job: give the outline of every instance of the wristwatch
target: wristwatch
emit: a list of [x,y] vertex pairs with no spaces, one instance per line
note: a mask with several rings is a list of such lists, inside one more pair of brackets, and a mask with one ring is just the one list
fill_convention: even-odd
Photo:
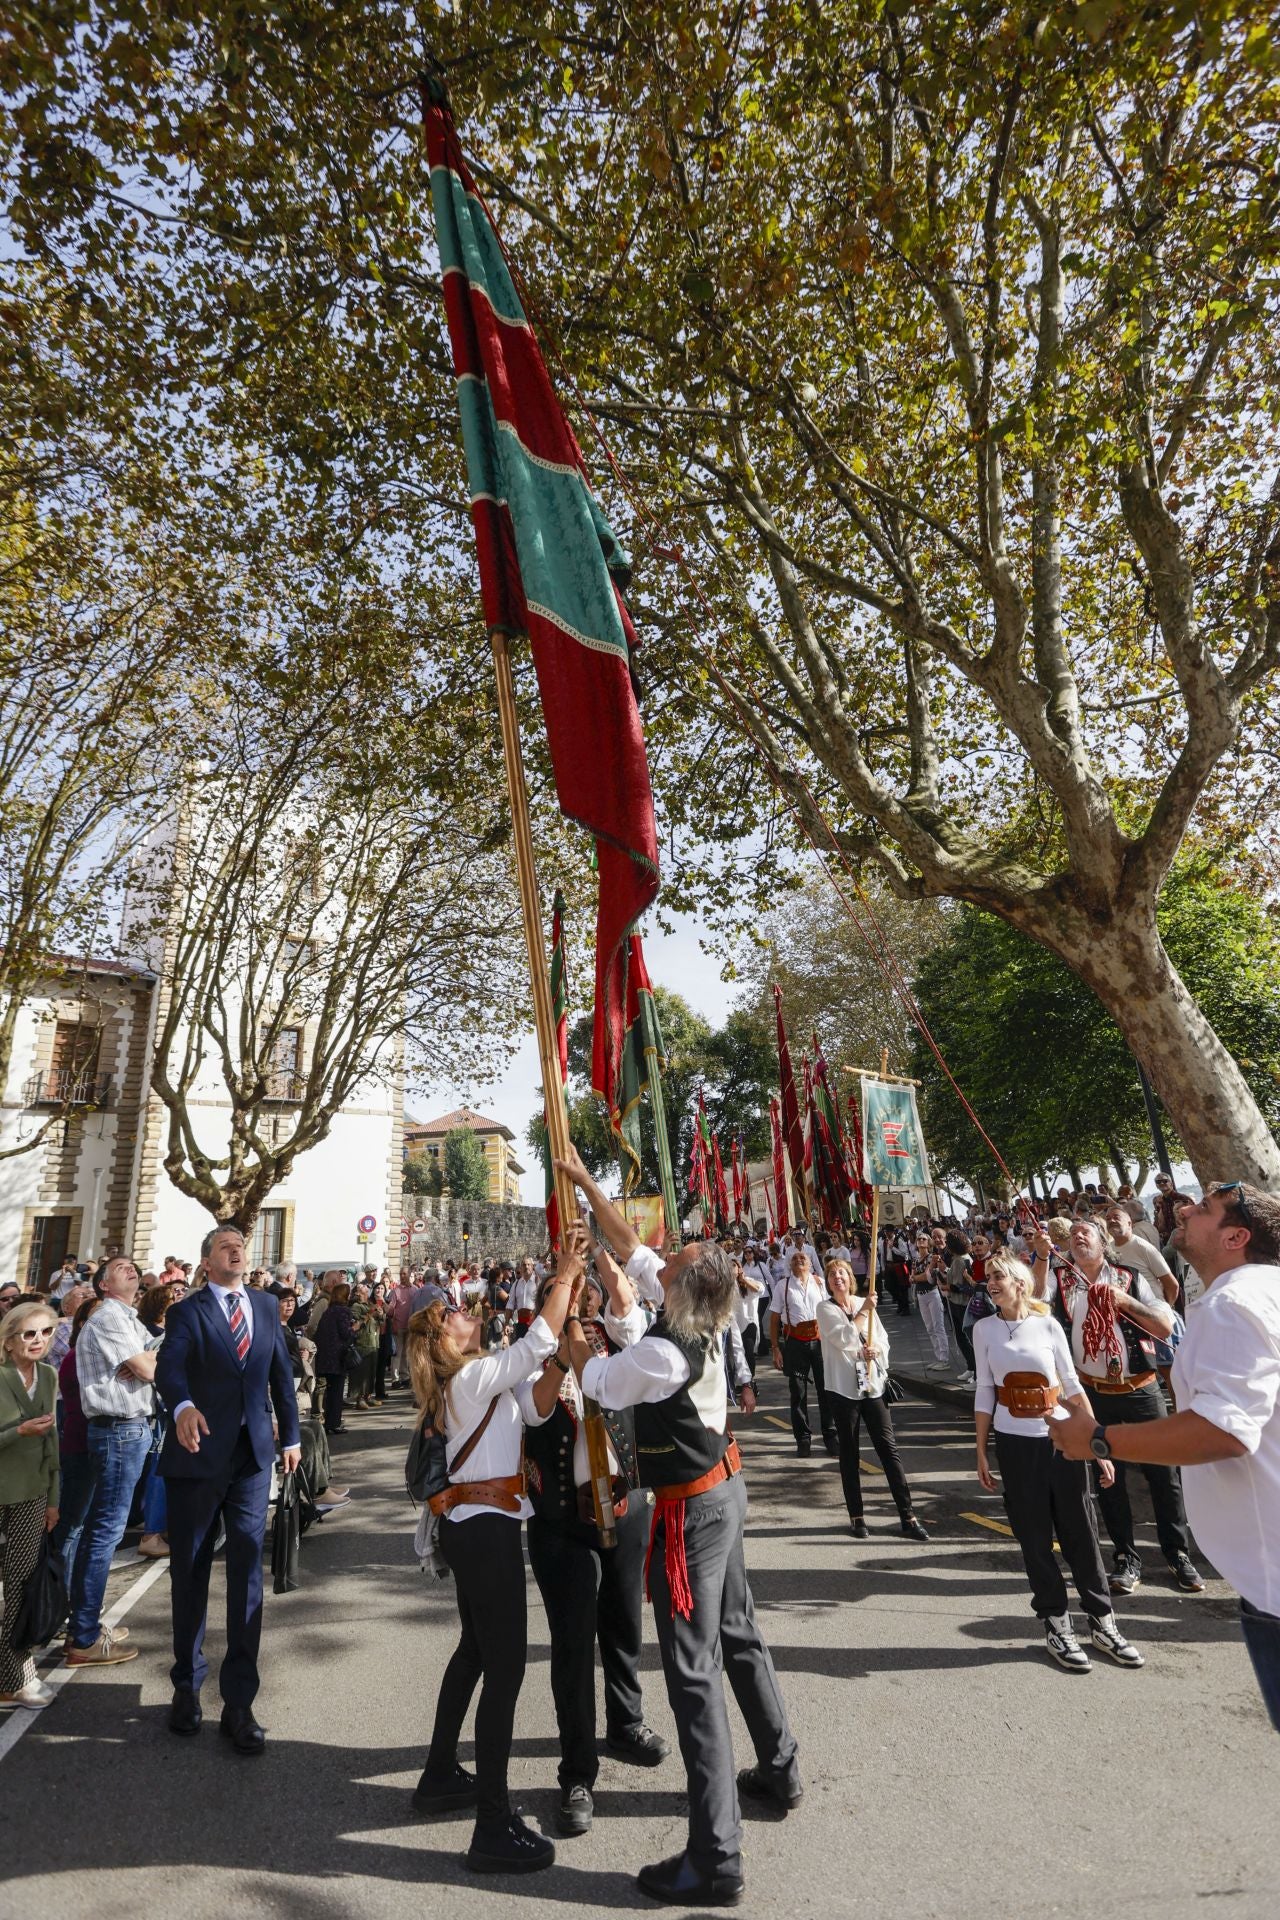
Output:
[[1097,1460],[1109,1460],[1113,1458],[1112,1449],[1107,1437],[1105,1426],[1098,1425],[1091,1437],[1089,1444],[1092,1453]]

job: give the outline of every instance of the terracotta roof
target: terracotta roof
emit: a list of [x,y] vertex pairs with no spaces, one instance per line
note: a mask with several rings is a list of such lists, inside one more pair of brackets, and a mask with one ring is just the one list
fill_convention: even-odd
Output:
[[497,1133],[507,1140],[515,1139],[514,1132],[498,1121],[487,1117],[468,1107],[463,1106],[427,1122],[406,1120],[404,1131],[406,1138],[419,1138],[429,1136],[441,1136],[460,1128],[467,1128],[478,1133]]

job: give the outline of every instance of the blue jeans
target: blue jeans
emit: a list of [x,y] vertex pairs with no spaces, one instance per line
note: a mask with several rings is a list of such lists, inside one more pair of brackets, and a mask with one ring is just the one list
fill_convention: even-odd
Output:
[[62,1555],[65,1582],[69,1593],[76,1556],[93,1483],[92,1459],[88,1453],[63,1453],[60,1458],[59,1520],[51,1539],[52,1547]]
[[88,1449],[93,1468],[93,1486],[75,1561],[71,1585],[69,1630],[72,1643],[82,1649],[93,1645],[100,1635],[102,1607],[111,1560],[125,1532],[135,1489],[151,1447],[150,1422],[140,1419],[88,1425]]
[[1241,1622],[1247,1647],[1264,1701],[1274,1727],[1280,1732],[1280,1616],[1260,1611],[1241,1599]]

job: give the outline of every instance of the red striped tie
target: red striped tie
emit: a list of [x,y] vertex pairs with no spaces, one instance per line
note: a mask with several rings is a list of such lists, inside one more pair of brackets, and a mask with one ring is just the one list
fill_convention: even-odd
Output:
[[251,1345],[251,1334],[243,1311],[239,1293],[234,1293],[232,1299],[229,1320],[230,1329],[239,1360],[243,1363]]

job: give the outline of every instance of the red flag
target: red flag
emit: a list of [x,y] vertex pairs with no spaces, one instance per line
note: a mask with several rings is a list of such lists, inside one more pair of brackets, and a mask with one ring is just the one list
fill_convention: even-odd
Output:
[[858,1095],[850,1095],[847,1105],[851,1126],[850,1156],[859,1208],[865,1219],[870,1219],[872,1208],[872,1195],[871,1188],[865,1177],[864,1160],[864,1142]]
[[741,1220],[749,1203],[744,1197],[745,1173],[740,1157],[740,1144],[738,1135],[731,1140],[731,1171],[733,1194],[733,1208],[735,1220]]
[[713,1131],[711,1136],[713,1161],[715,1210],[718,1228],[722,1231],[727,1227],[729,1216],[729,1202],[721,1154],[717,1136]]
[[499,239],[463,158],[451,113],[439,88],[428,82],[424,110],[437,241],[465,446],[485,619],[489,629],[529,635],[559,806],[595,837],[598,868],[593,1086],[614,1113],[625,1029],[628,936],[659,891],[658,854],[651,785],[632,672],[636,636],[622,594],[630,570],[625,555],[592,493],[582,456],[505,263]]
[[796,1085],[783,1017],[781,988],[775,984],[773,988],[775,1003],[780,1082],[782,1135],[790,1161],[791,1173],[798,1199],[803,1196],[806,1153]]
[[774,1225],[779,1234],[786,1234],[789,1224],[789,1214],[784,1159],[783,1135],[779,1101],[771,1098],[770,1109],[775,1206]]

